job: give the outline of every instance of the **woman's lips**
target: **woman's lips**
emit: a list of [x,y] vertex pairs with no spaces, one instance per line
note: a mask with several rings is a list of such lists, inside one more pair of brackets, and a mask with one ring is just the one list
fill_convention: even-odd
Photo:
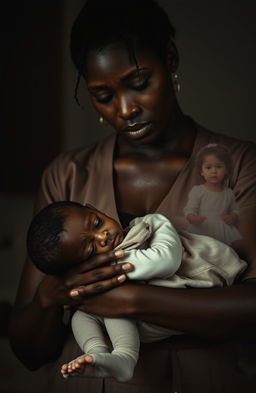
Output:
[[140,138],[146,135],[150,130],[152,126],[152,123],[150,122],[143,122],[139,123],[135,123],[129,126],[123,130],[126,136],[128,136],[131,138],[135,139]]

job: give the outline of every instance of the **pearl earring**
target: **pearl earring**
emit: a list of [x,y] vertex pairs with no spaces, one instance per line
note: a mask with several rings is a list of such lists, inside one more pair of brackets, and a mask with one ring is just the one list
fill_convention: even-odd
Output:
[[109,124],[107,122],[102,115],[101,117],[100,115],[99,121],[101,125],[105,125],[105,126]]
[[181,89],[181,84],[180,86],[179,78],[177,73],[172,73],[173,84],[176,92],[179,93]]

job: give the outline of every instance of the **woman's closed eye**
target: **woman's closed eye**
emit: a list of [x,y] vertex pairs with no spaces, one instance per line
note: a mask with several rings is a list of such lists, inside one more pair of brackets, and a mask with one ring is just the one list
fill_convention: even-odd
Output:
[[[128,85],[127,83],[127,88],[133,90],[138,91],[142,91],[148,88],[149,86],[149,78],[139,78],[139,80],[135,81],[129,81]],[[96,100],[98,102],[102,104],[108,104],[113,99],[114,95],[114,93],[113,92],[101,91],[103,92],[96,93],[92,93]]]
[[113,97],[113,95],[111,94],[107,94],[109,95],[94,95],[95,98],[97,102],[101,103],[102,104],[106,104],[110,102]]
[[139,91],[141,91],[145,89],[149,86],[149,79],[147,78],[143,80],[138,83],[133,84],[131,87],[133,89]]

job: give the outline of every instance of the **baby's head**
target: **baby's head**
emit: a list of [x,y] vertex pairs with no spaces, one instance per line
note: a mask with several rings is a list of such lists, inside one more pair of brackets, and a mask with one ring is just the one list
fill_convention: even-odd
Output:
[[112,250],[121,243],[124,237],[123,230],[119,223],[96,209],[90,205],[82,205],[76,202],[64,201],[52,203],[40,211],[33,219],[29,228],[27,238],[27,248],[29,256],[38,269],[45,273],[54,275],[63,273],[71,267],[87,259],[92,255],[106,252]]
[[214,176],[216,177],[216,181],[223,183],[226,179],[231,173],[232,162],[231,161],[231,157],[228,150],[225,146],[216,144],[208,144],[199,151],[196,158],[196,166],[198,171],[205,181],[209,181],[209,179],[213,179],[214,182]]

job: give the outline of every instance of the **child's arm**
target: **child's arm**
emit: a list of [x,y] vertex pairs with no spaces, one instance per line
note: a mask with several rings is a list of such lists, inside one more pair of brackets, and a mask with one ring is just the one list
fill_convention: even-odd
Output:
[[182,256],[182,245],[178,234],[173,226],[167,218],[159,214],[149,214],[142,219],[152,226],[152,236],[149,248],[145,249],[136,249],[129,251],[125,251],[125,260],[131,262],[134,266],[134,271],[128,273],[127,275],[129,279],[136,280],[149,280],[153,278],[167,278],[176,272],[180,265]]
[[236,203],[235,196],[232,190],[230,188],[228,189],[230,196],[230,203],[228,211],[228,214],[223,215],[222,218],[225,223],[229,225],[235,225],[238,223],[239,219],[239,211],[238,207]]
[[194,186],[189,193],[188,197],[188,201],[187,204],[184,209],[184,214],[186,218],[189,222],[191,224],[197,225],[200,224],[205,221],[206,217],[198,214],[199,213],[200,201],[200,190],[201,190],[200,186]]

